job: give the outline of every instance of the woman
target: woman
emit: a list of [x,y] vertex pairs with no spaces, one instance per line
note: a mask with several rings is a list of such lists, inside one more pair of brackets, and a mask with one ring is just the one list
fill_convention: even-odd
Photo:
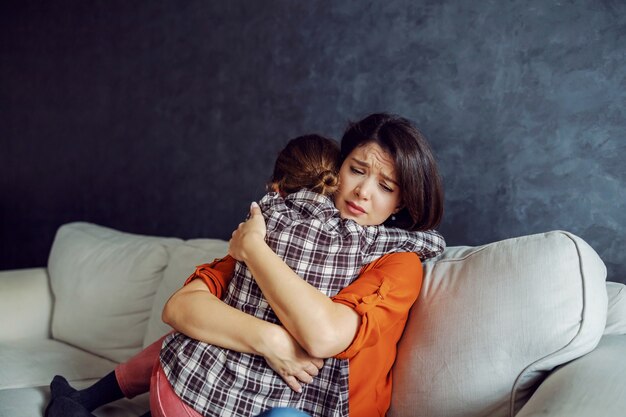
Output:
[[[317,374],[320,363],[316,358],[336,357],[350,360],[349,397],[350,416],[384,415],[390,403],[391,387],[391,367],[395,358],[395,346],[402,333],[409,309],[419,293],[421,281],[421,265],[417,255],[408,253],[389,254],[370,264],[356,281],[331,299],[298,277],[264,242],[265,226],[259,211],[253,207],[251,218],[234,232],[229,251],[233,257],[246,263],[275,313],[285,327],[264,322],[225,305],[216,297],[226,285],[235,262],[227,259],[201,269],[185,287],[177,292],[168,302],[163,314],[164,320],[177,330],[197,339],[237,351],[259,354],[295,389],[308,382]],[[418,131],[406,120],[385,114],[374,114],[349,127],[342,141],[342,162],[339,189],[335,197],[335,204],[342,217],[354,219],[360,225],[389,224],[411,230],[424,230],[436,227],[442,216],[442,193],[435,163],[427,143]]]
[[[440,235],[431,231],[412,231],[376,225],[360,225],[352,219],[342,218],[331,197],[335,192],[319,193],[310,180],[322,177],[335,184],[339,166],[328,169],[308,169],[322,164],[307,163],[307,159],[324,153],[316,150],[319,137],[311,135],[293,139],[280,154],[276,164],[283,160],[290,163],[287,173],[280,178],[289,180],[296,186],[287,188],[280,180],[279,193],[272,192],[263,197],[260,204],[261,210],[267,231],[262,238],[268,247],[300,277],[326,296],[333,296],[356,279],[363,266],[390,252],[414,252],[423,259],[442,253],[444,245]],[[175,333],[164,340],[160,361],[164,374],[182,400],[203,415],[214,417],[258,414],[272,407],[294,407],[316,416],[333,417],[348,417],[348,360],[328,359],[318,375],[300,392],[291,391],[261,356],[240,352],[201,342],[183,333]],[[228,304],[265,321],[280,324],[244,262],[238,262],[223,299]],[[321,141],[327,144],[331,151],[334,141]],[[304,173],[302,180],[297,179],[299,173]],[[337,162],[340,152],[336,145]]]
[[[391,390],[390,370],[395,358],[395,346],[402,332],[409,308],[419,293],[421,266],[416,256],[411,254],[391,254],[371,264],[358,280],[331,300],[301,280],[277,257],[269,251],[263,240],[263,221],[254,208],[252,217],[234,233],[229,252],[234,257],[246,263],[270,304],[287,331],[295,340],[294,349],[300,346],[313,357],[337,356],[350,359],[350,416],[373,415],[372,407],[382,416],[389,406]],[[340,187],[334,202],[343,217],[352,219],[363,225],[372,225],[386,222],[410,229],[428,229],[437,225],[442,215],[442,193],[433,157],[424,139],[406,120],[387,115],[372,115],[348,129],[342,141],[342,155],[344,159],[340,172]],[[193,337],[211,337],[212,328],[199,319],[193,324],[191,289],[179,292],[170,302],[163,317],[175,328]],[[230,340],[240,342],[249,349],[270,356],[279,349],[273,346],[268,354],[263,343],[264,331],[258,332],[257,324],[252,324],[246,332],[231,328]],[[306,360],[300,365],[286,366],[283,375],[294,383],[307,381],[315,371]],[[395,220],[387,219],[400,207]],[[203,283],[197,282],[196,289],[205,287]],[[222,337],[226,336],[228,329],[223,329]]]

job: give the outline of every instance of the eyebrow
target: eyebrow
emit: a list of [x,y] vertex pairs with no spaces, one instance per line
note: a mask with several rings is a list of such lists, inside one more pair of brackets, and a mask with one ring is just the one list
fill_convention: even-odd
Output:
[[[370,168],[370,164],[364,161],[360,160],[355,157],[352,157],[352,160],[359,165],[365,167]],[[381,177],[385,180],[391,182],[397,186],[399,186],[398,182],[392,178],[388,176],[383,173],[380,173]]]

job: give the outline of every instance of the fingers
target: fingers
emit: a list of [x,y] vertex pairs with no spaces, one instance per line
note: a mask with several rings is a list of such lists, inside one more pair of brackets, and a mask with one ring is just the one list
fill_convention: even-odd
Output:
[[320,366],[312,361],[311,363],[310,363],[301,370],[297,372],[292,375],[281,375],[282,378],[292,390],[299,393],[302,392],[302,384],[308,384],[313,382],[314,377],[318,375]]
[[[318,375],[319,373],[319,369],[315,364],[311,363],[304,368],[304,370],[309,376],[313,377]],[[303,380],[303,382],[307,382],[305,381]]]
[[321,369],[322,368],[324,364],[324,360],[323,359],[315,358],[316,359],[312,359],[312,363],[319,369]]
[[238,227],[232,232],[231,237],[234,237],[235,235],[244,224],[243,222],[241,223],[239,223]]
[[295,375],[297,379],[301,382],[305,384],[309,384],[309,383],[313,382],[313,378],[307,371],[303,370],[302,370],[296,375]]
[[261,210],[259,206],[256,202],[252,202],[250,208],[250,214],[251,216],[258,215],[262,215]]
[[292,390],[299,393],[302,392],[302,387],[300,383],[298,381],[295,376],[281,376],[283,379]]

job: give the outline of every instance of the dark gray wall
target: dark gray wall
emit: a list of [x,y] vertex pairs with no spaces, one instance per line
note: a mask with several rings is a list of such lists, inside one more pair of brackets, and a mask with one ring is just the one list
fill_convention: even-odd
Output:
[[437,153],[447,190],[447,214],[441,228],[451,245],[476,245],[510,237],[565,228],[586,239],[599,253],[609,268],[609,280],[626,282],[626,172],[623,161],[626,154],[626,4],[621,1],[348,1],[230,1],[208,2],[125,1],[25,2],[2,3],[0,14],[0,269],[45,265],[55,230],[63,223],[76,220],[90,221],[130,232],[184,237],[227,237],[245,214],[249,202],[259,196],[277,150],[292,136],[315,131],[339,138],[348,121],[382,109],[413,119],[429,137]]

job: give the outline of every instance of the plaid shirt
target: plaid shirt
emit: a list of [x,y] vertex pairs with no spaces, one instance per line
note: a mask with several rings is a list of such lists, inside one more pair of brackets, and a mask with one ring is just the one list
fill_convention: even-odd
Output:
[[[194,340],[177,332],[165,339],[161,355],[161,364],[174,389],[181,398],[204,416],[254,416],[272,407],[294,407],[315,416],[348,416],[348,361],[329,358],[312,383],[304,385],[302,393],[293,392],[260,356],[235,352]],[[436,231],[416,232],[378,226],[361,226],[352,220],[341,219],[332,201],[328,197],[304,190],[282,198],[276,193],[269,193],[260,202],[267,229],[266,240],[269,246],[300,276],[328,296],[333,296],[356,279],[362,266],[389,252],[417,252],[423,259],[441,254],[445,246],[443,238]],[[244,263],[238,262],[224,298],[224,302],[258,318],[275,323],[280,323]]]

